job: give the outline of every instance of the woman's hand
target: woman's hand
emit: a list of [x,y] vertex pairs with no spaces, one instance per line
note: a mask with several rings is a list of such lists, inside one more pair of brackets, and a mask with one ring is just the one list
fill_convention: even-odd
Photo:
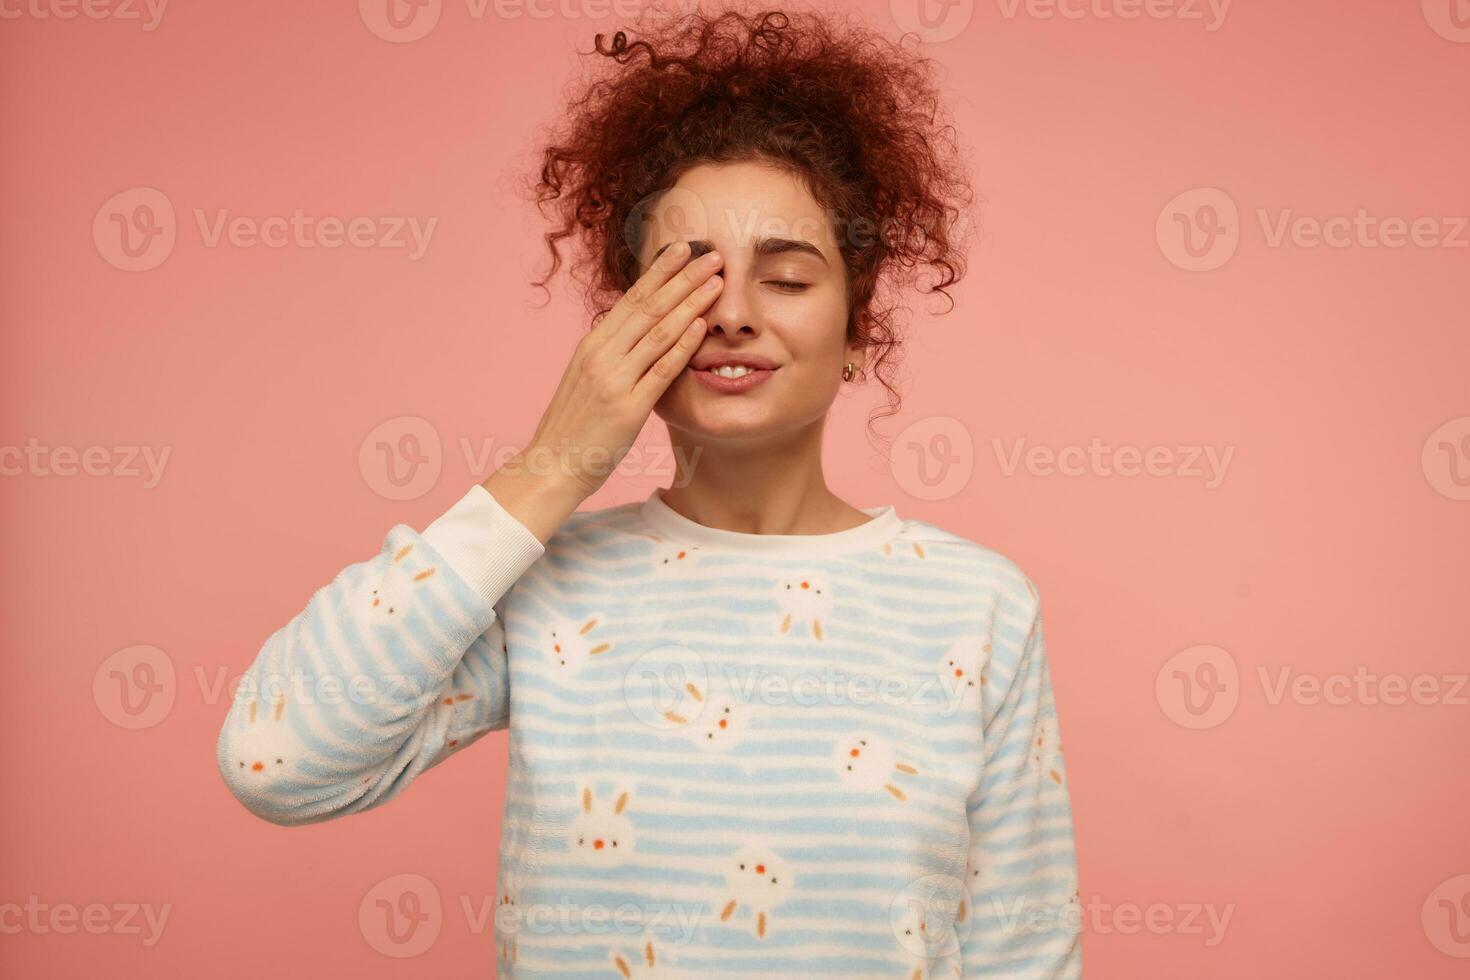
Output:
[[713,250],[690,262],[690,246],[681,240],[668,246],[607,315],[579,341],[563,376],[527,447],[486,479],[482,485],[544,544],[581,502],[600,488],[629,450],[660,397],[684,369],[705,338],[706,324],[700,315],[710,307],[724,285],[716,273],[723,261]]

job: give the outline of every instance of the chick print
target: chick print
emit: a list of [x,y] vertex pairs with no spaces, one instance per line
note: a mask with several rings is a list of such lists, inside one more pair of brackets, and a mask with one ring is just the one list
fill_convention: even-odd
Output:
[[791,897],[792,891],[791,875],[780,857],[764,842],[750,842],[741,848],[726,862],[726,892],[731,896],[720,911],[720,920],[727,923],[741,906],[750,909],[753,914],[755,934],[762,939],[766,938],[771,914]]
[[621,864],[634,849],[635,838],[633,826],[624,813],[630,796],[626,790],[620,793],[610,806],[597,805],[591,785],[584,785],[581,794],[581,812],[576,815],[569,828],[568,841],[570,850],[587,855],[588,859],[609,867]]
[[1063,781],[1061,770],[1061,748],[1058,727],[1054,719],[1048,718],[1038,723],[1035,737],[1031,747],[1031,759],[1041,775],[1060,785]]
[[780,581],[777,586],[777,599],[782,615],[779,627],[779,634],[787,635],[794,629],[801,629],[809,624],[812,635],[818,640],[823,640],[823,622],[829,619],[833,606],[833,596],[830,587],[822,580],[806,575],[799,575]]
[[612,645],[600,641],[592,634],[597,628],[600,616],[592,616],[579,625],[563,620],[556,621],[547,628],[546,635],[547,647],[554,664],[572,673],[580,670],[592,657],[605,653]]
[[414,552],[414,544],[406,544],[394,553],[378,587],[370,591],[370,608],[379,615],[386,617],[401,615],[408,590],[425,582],[436,574],[436,566],[418,568],[404,561]]
[[687,711],[682,704],[679,710],[664,711],[665,719],[679,726],[689,726],[698,747],[708,751],[722,751],[732,746],[744,736],[746,729],[746,707],[728,696],[706,702],[705,694],[696,683],[686,682],[683,690],[693,700],[694,711]]
[[941,655],[939,673],[943,689],[946,695],[946,709],[978,709],[981,703],[981,689],[987,682],[986,677],[992,646],[989,638],[978,636],[963,639],[949,646]]
[[839,779],[866,790],[884,790],[900,801],[907,801],[907,795],[897,784],[896,774],[916,775],[918,771],[914,766],[896,759],[896,754],[887,742],[866,738],[859,738],[846,742],[838,743],[833,752]]

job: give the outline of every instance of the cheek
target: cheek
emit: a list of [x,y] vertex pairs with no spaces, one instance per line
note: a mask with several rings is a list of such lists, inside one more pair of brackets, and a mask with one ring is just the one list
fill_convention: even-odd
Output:
[[767,329],[774,333],[795,367],[801,370],[825,370],[834,366],[840,368],[846,346],[847,307],[841,294],[814,295],[789,298],[778,307],[773,304],[766,317]]

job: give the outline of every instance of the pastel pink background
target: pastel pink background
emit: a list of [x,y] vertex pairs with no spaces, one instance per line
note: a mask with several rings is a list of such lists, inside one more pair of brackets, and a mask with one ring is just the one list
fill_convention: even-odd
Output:
[[[983,234],[953,314],[915,316],[902,415],[882,432],[936,416],[971,439],[971,479],[939,501],[906,493],[902,444],[891,468],[863,434],[869,396],[843,401],[829,427],[830,481],[857,505],[885,504],[988,544],[1017,560],[1040,585],[1069,766],[1085,907],[1162,907],[1178,923],[1193,905],[1231,910],[1223,941],[1211,945],[1209,925],[1135,931],[1105,911],[1089,916],[1084,944],[1087,977],[1464,977],[1470,947],[1455,947],[1425,899],[1470,867],[1470,710],[1462,705],[1271,704],[1257,673],[1464,673],[1470,507],[1420,453],[1441,424],[1470,416],[1470,249],[1270,246],[1256,211],[1442,218],[1468,214],[1470,46],[1437,34],[1417,2],[1236,3],[1217,31],[1198,20],[1105,18],[1098,0],[1079,19],[1043,18],[985,2],[953,39],[933,43],[986,205]],[[392,523],[422,527],[476,480],[459,440],[517,445],[529,435],[581,328],[580,304],[565,291],[544,311],[527,282],[543,265],[538,219],[509,191],[596,28],[613,22],[588,16],[504,17],[446,1],[437,27],[414,44],[380,40],[351,3],[170,4],[156,31],[134,21],[38,18],[33,5],[0,26],[1,250],[0,445],[172,447],[163,480],[15,473],[0,479],[0,701],[1,903],[168,905],[162,941],[2,925],[0,975],[20,977],[490,977],[492,936],[472,918],[493,900],[506,748],[503,732],[380,810],[313,827],[283,830],[252,817],[224,790],[212,755],[229,694],[217,692],[340,566],[371,556]],[[438,218],[428,253],[414,262],[400,249],[206,246],[193,212]],[[1094,436],[1111,445],[1233,447],[1228,477],[1214,490],[1197,478],[1005,473],[991,442],[1084,446]],[[178,211],[176,248],[156,269],[127,273],[106,261],[90,230],[105,201],[132,187],[156,187]],[[412,960],[382,955],[359,929],[359,903],[385,877],[425,875],[444,899],[440,938]],[[1183,271],[1155,236],[1156,218],[1178,193],[1219,187],[1240,207],[1239,250],[1215,271]],[[427,419],[442,439],[440,478],[413,500],[387,500],[359,466],[359,447],[375,425],[404,415]],[[1189,730],[1154,681],[1171,656],[1203,643],[1224,647],[1239,668],[1234,713],[1211,728]],[[162,649],[173,667],[173,702],[151,726],[129,731],[94,678],[112,653],[141,643]],[[590,507],[644,496],[659,473],[616,478]],[[863,17],[896,36],[889,4],[862,3]]]

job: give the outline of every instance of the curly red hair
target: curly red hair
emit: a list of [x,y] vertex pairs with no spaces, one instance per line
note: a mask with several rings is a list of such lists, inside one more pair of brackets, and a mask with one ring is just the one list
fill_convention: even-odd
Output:
[[626,31],[594,36],[601,67],[569,93],[567,114],[549,138],[530,190],[543,214],[550,208],[557,223],[545,236],[551,268],[535,285],[544,289],[561,264],[560,242],[573,239],[589,309],[598,321],[637,278],[636,230],[639,212],[696,164],[760,160],[798,173],[831,219],[849,276],[848,339],[867,349],[867,367],[891,395],[887,415],[896,414],[900,399],[891,377],[900,342],[895,319],[897,293],[930,271],[936,280],[925,291],[942,293],[964,275],[966,251],[959,230],[972,194],[953,126],[944,123],[931,60],[862,26],[818,13],[728,9],[712,16],[699,9],[675,18],[655,19],[631,40]]

